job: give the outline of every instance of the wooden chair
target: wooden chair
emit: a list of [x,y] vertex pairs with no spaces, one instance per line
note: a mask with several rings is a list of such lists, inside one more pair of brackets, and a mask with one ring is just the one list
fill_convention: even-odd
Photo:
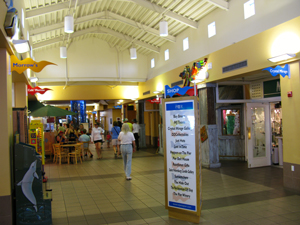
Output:
[[[87,142],[83,142],[82,141],[83,145],[84,155],[87,154],[88,151],[90,153],[89,147],[89,143],[90,143],[88,140]],[[86,145],[87,143],[87,147],[84,147]]]
[[57,162],[59,157],[59,164],[61,164],[61,159],[63,158],[67,158],[68,156],[66,152],[62,150],[61,145],[59,144],[53,144],[53,148],[54,152],[53,163],[54,161]]
[[45,155],[50,155],[50,161],[52,159],[53,149],[54,151],[53,144],[51,143],[49,143],[48,149],[45,149]]
[[76,143],[75,149],[76,150],[70,153],[68,153],[68,165],[70,162],[70,158],[74,158],[77,165],[77,160],[79,157],[81,164],[82,162],[81,156],[82,150],[82,143],[78,143],[77,145]]

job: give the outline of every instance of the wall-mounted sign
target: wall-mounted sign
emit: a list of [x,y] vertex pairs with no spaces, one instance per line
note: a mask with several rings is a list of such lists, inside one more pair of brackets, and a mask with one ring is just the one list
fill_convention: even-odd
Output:
[[194,94],[194,87],[185,86],[181,88],[182,87],[176,86],[175,86],[171,88],[167,85],[165,87],[165,95],[171,97],[172,97],[176,94],[180,96],[186,94],[190,95],[188,96],[193,96]]
[[39,87],[34,87],[34,88],[29,85],[27,85],[27,90],[28,94],[34,95],[38,93],[39,94],[44,94],[46,91],[51,90],[53,89],[43,88],[45,89],[43,89]]
[[265,69],[263,69],[263,71],[266,70],[270,72],[272,76],[277,76],[278,74],[282,76],[283,77],[288,76],[290,79],[290,69],[288,64],[284,65],[284,67],[280,67],[282,66],[278,65],[274,68],[270,67]]
[[113,107],[116,109],[122,109],[122,105],[118,105]]
[[160,100],[162,99],[159,98],[153,98],[155,99],[151,99],[145,100],[151,103],[152,104],[156,103],[154,104],[160,104]]
[[20,74],[26,70],[26,69],[30,69],[35,72],[40,72],[45,66],[50,65],[56,65],[56,64],[46,61],[35,62],[35,61],[30,58],[27,58],[23,60],[19,60],[15,55],[12,55],[11,58],[11,71],[15,71],[19,73]]

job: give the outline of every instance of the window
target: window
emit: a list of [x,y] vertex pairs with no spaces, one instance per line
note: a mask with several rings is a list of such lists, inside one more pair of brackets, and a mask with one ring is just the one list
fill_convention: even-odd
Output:
[[151,68],[154,68],[155,66],[155,62],[154,58],[152,59],[151,60]]
[[244,89],[243,85],[219,85],[218,87],[219,95],[219,99],[222,100],[233,100],[244,99]]
[[215,22],[212,22],[212,23],[208,25],[208,36],[209,38],[215,35],[216,35],[216,29]]
[[255,5],[254,0],[250,0],[245,3],[244,4],[244,18],[246,19],[254,15],[255,15]]
[[187,38],[183,39],[183,51],[185,51],[189,49],[189,43],[188,36]]
[[240,111],[237,109],[224,109],[221,111],[222,115],[221,114],[222,121],[222,135],[240,135]]
[[169,60],[169,49],[168,49],[166,50],[165,51],[165,61]]
[[22,18],[21,16],[22,20],[22,28],[24,28],[25,20],[25,16],[23,8],[22,9],[22,16],[21,14]]

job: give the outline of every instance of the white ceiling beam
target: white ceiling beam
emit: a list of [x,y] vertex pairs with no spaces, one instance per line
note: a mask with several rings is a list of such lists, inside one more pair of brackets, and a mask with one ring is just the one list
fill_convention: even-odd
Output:
[[[126,24],[137,28],[142,29],[146,32],[150,33],[156,36],[160,37],[160,36],[159,30],[149,27],[120,15],[110,12],[104,12],[106,11],[86,16],[75,19],[75,25],[98,19],[103,20],[109,20],[114,19]],[[37,35],[55,30],[64,28],[64,23],[56,23],[58,24],[54,24],[30,30],[29,33],[32,37],[32,35]],[[171,35],[166,36],[168,37],[161,37],[162,38],[172,42],[176,42],[176,38]],[[107,16],[110,18],[105,18],[103,17]]]
[[[67,9],[69,8],[69,0],[68,2],[64,2],[50,5],[48,6],[42,7],[35,9],[27,11],[26,12],[26,19],[38,16],[45,14],[62,10]],[[77,2],[77,7],[82,5],[91,3],[97,1],[104,1],[102,0],[81,0]],[[70,8],[74,8],[75,6],[76,1],[72,1],[71,7]],[[128,1],[126,0],[114,0],[117,1]]]
[[144,42],[137,40],[136,40],[131,37],[120,33],[112,30],[108,28],[102,27],[98,29],[99,30],[111,35],[127,41],[129,42],[133,42],[133,43],[148,49],[154,52],[159,53],[161,48],[153,46]]
[[205,0],[208,2],[218,7],[219,8],[220,8],[227,11],[228,9],[229,11],[229,5],[227,1],[223,0]]
[[168,37],[161,37],[160,34],[159,30],[157,30],[155,29],[142,24],[135,21],[111,12],[107,12],[109,16],[115,19],[120,21],[121,22],[137,28],[142,29],[146,32],[149,33],[154,34],[152,35],[158,36],[162,38],[172,42],[176,42],[176,38],[174,36],[170,35],[166,36]]
[[[60,23],[54,24],[47,26],[42,27],[30,30],[29,33],[31,35],[36,35],[55,30],[64,28],[64,22],[62,22]],[[105,12],[101,12],[99,13],[98,13],[81,17],[75,19],[75,23],[73,24],[77,25],[81,23],[83,23],[97,19],[98,19],[105,16]]]
[[[154,52],[158,53],[160,52],[160,48],[151,45],[138,40],[135,40],[131,37],[112,30],[108,28],[102,27],[93,27],[91,28],[90,28],[79,31],[74,32],[71,36],[71,38],[76,38],[76,37],[90,33],[103,33],[108,34],[127,41],[130,42],[132,42],[138,45],[148,49]],[[33,44],[33,49],[41,48],[41,47],[63,41],[63,36],[43,41]]]
[[[26,19],[34,17],[53,12],[61,10],[68,9],[69,7],[69,2],[64,2],[56,4],[28,11],[26,11]],[[165,16],[167,16],[177,21],[195,29],[199,28],[198,27],[198,23],[191,20],[185,17],[179,15],[175,13],[169,11],[165,13]],[[165,9],[157,5],[145,0],[113,0],[116,1],[130,1],[149,9],[156,12],[160,13],[160,14],[164,13]],[[94,2],[95,2],[95,0],[80,0],[77,5],[77,7],[81,5],[88,4]],[[71,8],[75,8],[75,1],[72,1]],[[220,0],[207,0],[210,1],[222,1]],[[96,1],[100,1],[101,0],[96,0]]]
[[146,0],[128,0],[148,9],[158,13],[161,14],[165,13],[164,14],[164,15],[188,26],[192,28],[197,29],[198,27],[198,23],[187,18],[170,11],[165,12],[166,9],[150,2]]
[[[33,44],[33,49],[35,49],[43,47],[47,45],[48,45],[63,41],[63,36],[55,38],[54,38],[38,42],[39,43]],[[97,27],[93,27],[91,28],[85,29],[80,31],[74,32],[71,37],[73,38],[90,33],[92,33],[98,31],[98,29]]]

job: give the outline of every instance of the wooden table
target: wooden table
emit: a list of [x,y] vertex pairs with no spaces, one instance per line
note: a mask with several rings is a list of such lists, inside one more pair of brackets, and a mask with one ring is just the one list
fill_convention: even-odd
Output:
[[[72,147],[76,148],[77,144],[78,143],[74,143],[72,144],[64,144],[60,146],[63,148],[68,148]],[[84,149],[82,144],[82,161],[84,161]]]

